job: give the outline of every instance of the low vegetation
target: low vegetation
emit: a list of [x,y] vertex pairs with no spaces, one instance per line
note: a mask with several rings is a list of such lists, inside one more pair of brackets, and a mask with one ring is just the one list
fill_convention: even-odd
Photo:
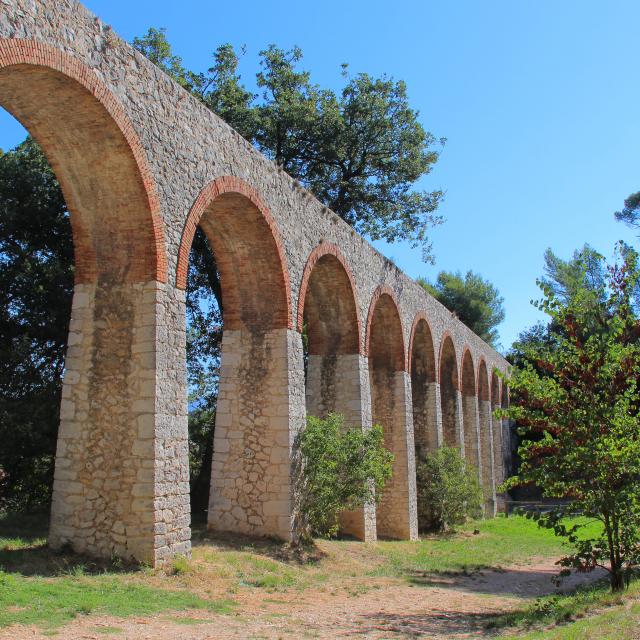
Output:
[[470,518],[479,518],[482,514],[483,492],[478,480],[477,469],[466,463],[457,448],[443,447],[428,455],[417,465],[418,507],[420,529],[434,531],[446,531],[464,523]]
[[385,485],[391,477],[393,456],[384,446],[384,434],[381,426],[377,425],[366,431],[361,428],[345,428],[343,415],[330,413],[325,419],[312,416],[307,417],[306,427],[299,436],[298,445],[300,454],[299,479],[297,483],[299,494],[299,509],[301,516],[300,531],[304,541],[310,541],[313,535],[330,537],[337,534],[339,526],[338,518],[341,511],[354,510],[378,499],[384,490]]

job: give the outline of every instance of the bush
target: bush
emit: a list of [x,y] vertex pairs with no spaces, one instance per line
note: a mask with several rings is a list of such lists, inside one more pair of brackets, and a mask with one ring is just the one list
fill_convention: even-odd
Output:
[[418,516],[421,529],[436,531],[447,531],[463,523],[469,518],[479,517],[482,513],[483,493],[479,483],[477,469],[465,462],[457,448],[442,447],[417,464],[418,503]]
[[305,431],[300,434],[298,442],[300,479],[298,483],[299,531],[302,541],[308,541],[313,535],[329,537],[338,534],[338,513],[359,508],[379,497],[392,472],[393,455],[385,448],[382,426],[376,425],[364,432],[361,427],[345,429],[343,415],[329,414],[326,419],[308,416]]

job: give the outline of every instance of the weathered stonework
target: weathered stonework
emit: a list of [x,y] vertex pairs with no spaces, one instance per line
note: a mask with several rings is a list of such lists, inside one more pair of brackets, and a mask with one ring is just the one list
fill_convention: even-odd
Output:
[[[381,421],[387,443],[396,455],[394,479],[378,506],[342,518],[344,530],[369,541],[379,536],[414,538],[417,534],[415,452],[451,443],[478,460],[488,506],[503,474],[509,449],[507,428],[489,414],[508,399],[493,372],[508,370],[506,361],[323,205],[74,0],[3,0],[0,4],[0,104],[18,118],[42,146],[62,186],[71,215],[75,249],[76,281],[65,374],[51,523],[51,542],[102,556],[116,554],[158,564],[190,549],[185,342],[185,288],[191,242],[198,226],[206,233],[220,269],[225,325],[209,516],[210,527],[262,535],[294,536],[296,486],[290,456],[307,412],[343,411],[349,424],[365,427]],[[306,389],[301,332],[305,321],[310,341]],[[463,354],[468,354],[473,382],[464,386]],[[481,375],[491,378],[490,400],[480,382]]]

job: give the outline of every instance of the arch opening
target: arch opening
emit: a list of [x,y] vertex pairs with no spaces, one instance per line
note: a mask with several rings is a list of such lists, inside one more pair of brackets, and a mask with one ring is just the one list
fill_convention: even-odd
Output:
[[[157,390],[149,381],[156,379],[157,367],[149,353],[155,350],[156,297],[159,286],[167,280],[162,228],[153,183],[137,138],[115,100],[94,73],[66,54],[36,43],[14,40],[0,42],[0,104],[23,125],[44,153],[60,185],[69,215],[74,251],[74,284],[64,362],[52,499],[49,544],[55,548],[68,544],[80,552],[103,557],[120,556],[155,563],[168,546],[154,532],[153,482],[146,471],[154,460],[155,398]],[[188,549],[189,527],[167,521],[181,549]]]
[[[359,320],[352,277],[336,247],[322,244],[315,249],[308,261],[301,289],[299,324],[304,336],[306,369],[305,382],[306,410],[308,415],[326,417],[330,412],[344,416],[346,428],[355,427],[368,428],[371,424],[365,424],[363,406],[362,373],[366,370],[360,351]],[[364,540],[373,537],[370,512],[373,506],[368,506],[363,510],[344,512],[340,515],[340,531]]]
[[[410,362],[415,458],[416,468],[424,461],[427,455],[434,452],[438,446],[437,419],[437,399],[435,357],[431,331],[427,322],[424,318],[419,318],[414,324],[411,341]],[[418,513],[418,530],[425,530],[429,527],[429,523],[425,523],[419,508]]]
[[382,293],[373,301],[368,324],[367,346],[373,423],[383,425],[385,446],[394,454],[393,474],[376,509],[377,532],[379,536],[400,539],[413,538],[418,534],[415,530],[416,518],[412,512],[416,509],[415,490],[411,491],[410,482],[415,482],[415,470],[410,475],[408,469],[413,460],[413,452],[408,449],[408,432],[410,416],[407,403],[404,342],[401,321],[396,303],[389,293]]
[[185,228],[179,257],[178,286],[186,284],[188,259],[196,230],[200,229],[214,258],[220,287],[219,296],[222,325],[219,374],[212,439],[213,445],[210,456],[205,456],[205,468],[211,458],[207,522],[210,529],[257,535],[274,535],[288,540],[292,531],[290,499],[290,419],[297,412],[291,409],[291,387],[289,377],[289,359],[295,350],[291,342],[288,274],[280,248],[277,231],[267,209],[250,187],[235,178],[219,178],[204,189],[193,207]]
[[460,422],[461,416],[458,398],[459,392],[458,367],[454,345],[450,336],[446,336],[442,344],[440,358],[440,386],[443,439],[445,446],[461,448],[462,444],[460,437]]
[[467,349],[463,356],[461,378],[463,421],[464,444],[465,458],[468,464],[473,465],[478,472],[480,482],[482,482],[480,455],[480,440],[477,408],[476,385],[475,373],[473,361],[470,353]]
[[307,370],[306,383],[306,407],[309,414],[324,417],[331,412],[343,414],[348,424],[355,425],[362,423],[361,410],[354,403],[360,402],[359,359],[359,322],[353,288],[348,274],[340,260],[334,254],[324,254],[315,263],[311,270],[304,295],[303,310],[303,326],[306,333]]
[[415,326],[411,343],[410,364],[415,448],[417,461],[423,459],[427,454],[436,450],[438,445],[436,406],[436,384],[435,358],[431,331],[425,319],[421,317]]

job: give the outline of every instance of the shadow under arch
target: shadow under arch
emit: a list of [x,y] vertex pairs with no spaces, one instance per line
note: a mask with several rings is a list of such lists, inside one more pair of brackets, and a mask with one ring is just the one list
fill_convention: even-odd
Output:
[[389,287],[383,286],[377,289],[373,296],[367,320],[366,351],[368,358],[373,423],[383,425],[385,445],[394,455],[392,478],[386,487],[377,508],[376,519],[378,536],[401,539],[413,539],[417,537],[417,511],[415,485],[415,464],[412,438],[410,408],[408,404],[408,377],[405,370],[406,360],[402,324],[395,296]]
[[43,150],[61,186],[70,215],[75,255],[75,282],[60,416],[49,542],[55,548],[70,544],[76,551],[102,557],[117,555],[155,564],[163,555],[188,550],[189,528],[181,512],[178,461],[168,461],[164,468],[177,481],[169,493],[177,492],[176,509],[164,524],[176,544],[172,546],[155,532],[156,514],[154,478],[145,471],[155,465],[156,386],[148,381],[164,378],[154,356],[158,311],[157,298],[167,277],[163,227],[153,177],[147,165],[146,154],[121,106],[99,77],[76,57],[45,44],[20,39],[0,40],[0,105],[12,114],[30,133]]
[[480,447],[479,442],[477,404],[477,388],[475,370],[473,359],[469,349],[466,346],[463,351],[461,370],[462,409],[463,417],[462,423],[463,429],[465,458],[468,463],[474,466],[478,473],[478,477],[481,483]]
[[416,460],[424,458],[427,454],[435,451],[438,446],[437,417],[436,369],[433,339],[431,329],[425,314],[419,312],[414,319],[410,340],[408,356],[411,379],[414,438],[416,453]]
[[[298,330],[306,336],[306,365],[305,386],[307,414],[324,418],[330,413],[338,413],[345,417],[345,426],[367,428],[371,425],[366,417],[365,402],[363,395],[363,379],[366,385],[366,366],[360,350],[360,322],[354,278],[344,257],[336,246],[327,242],[321,242],[310,254],[304,272],[300,289],[298,309]],[[343,512],[340,517],[341,532],[363,539],[373,539],[375,535],[375,513],[371,504],[363,509],[353,512]]]
[[462,447],[460,435],[461,409],[458,396],[459,392],[458,366],[454,344],[450,335],[446,332],[441,339],[439,363],[439,376],[443,439],[444,445],[448,447]]
[[290,463],[290,443],[302,417],[298,405],[304,401],[291,395],[303,388],[302,384],[293,384],[289,376],[302,375],[302,363],[289,363],[298,353],[294,339],[300,335],[293,330],[289,275],[281,240],[274,220],[256,190],[237,177],[222,175],[203,188],[193,205],[186,221],[179,251],[176,284],[180,290],[186,287],[190,249],[197,226],[204,232],[213,251],[220,278],[224,322],[218,398],[216,411],[209,505],[207,522],[210,529],[254,535],[272,535],[287,539],[292,536],[292,507]]

